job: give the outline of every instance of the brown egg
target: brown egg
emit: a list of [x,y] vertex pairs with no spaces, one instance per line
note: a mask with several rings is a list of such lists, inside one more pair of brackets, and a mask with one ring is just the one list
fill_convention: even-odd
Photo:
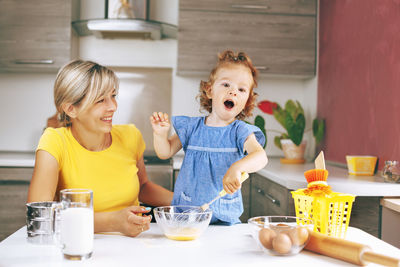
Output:
[[308,239],[309,233],[308,235],[308,230],[304,227],[298,226],[290,231],[289,234],[291,240],[294,245],[300,246],[304,244]]
[[275,237],[276,237],[276,233],[272,230],[268,228],[264,228],[259,231],[259,238],[260,242],[264,247],[268,249],[272,249],[272,242]]
[[280,254],[285,254],[289,252],[291,250],[292,244],[290,237],[286,234],[282,233],[279,233],[273,241],[272,244],[274,251],[275,251]]

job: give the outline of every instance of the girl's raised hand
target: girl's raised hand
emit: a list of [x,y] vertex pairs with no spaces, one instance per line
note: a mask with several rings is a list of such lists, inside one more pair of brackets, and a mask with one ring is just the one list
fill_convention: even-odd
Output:
[[154,112],[150,118],[150,120],[153,130],[154,133],[158,135],[163,135],[167,136],[170,129],[171,124],[170,124],[168,115],[167,113],[159,112]]
[[223,187],[225,191],[229,194],[232,194],[236,192],[241,186],[240,180],[241,176],[241,171],[239,171],[231,167],[228,170],[224,176],[223,181]]

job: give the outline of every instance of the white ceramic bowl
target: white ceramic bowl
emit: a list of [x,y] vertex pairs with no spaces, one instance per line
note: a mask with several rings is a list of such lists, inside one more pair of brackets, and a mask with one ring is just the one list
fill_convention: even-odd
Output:
[[170,239],[175,240],[184,241],[193,240],[199,237],[205,230],[208,226],[212,217],[212,211],[210,210],[203,211],[200,207],[190,206],[166,206],[162,207],[158,207],[153,210],[156,221],[158,225],[163,232],[166,237]]

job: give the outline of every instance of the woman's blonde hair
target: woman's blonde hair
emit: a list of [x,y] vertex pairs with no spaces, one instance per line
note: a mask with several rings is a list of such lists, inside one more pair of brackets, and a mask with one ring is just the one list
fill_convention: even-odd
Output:
[[257,78],[258,72],[253,65],[250,59],[245,52],[240,52],[236,54],[230,50],[226,50],[218,55],[218,60],[216,65],[210,73],[208,81],[201,81],[200,86],[200,92],[198,96],[200,103],[200,109],[211,113],[212,109],[212,99],[209,98],[207,94],[210,90],[216,79],[216,73],[221,67],[225,67],[229,64],[242,65],[249,68],[253,78],[253,83],[250,89],[249,97],[246,104],[244,109],[235,117],[238,119],[243,119],[247,117],[252,116],[252,112],[256,104],[257,93],[255,93],[253,89],[257,87]]
[[54,86],[54,100],[58,115],[58,120],[65,126],[70,126],[71,122],[70,117],[63,111],[63,105],[68,103],[79,107],[81,111],[84,110],[103,96],[114,89],[118,91],[119,80],[113,71],[94,62],[77,59],[70,62],[61,68],[57,75]]

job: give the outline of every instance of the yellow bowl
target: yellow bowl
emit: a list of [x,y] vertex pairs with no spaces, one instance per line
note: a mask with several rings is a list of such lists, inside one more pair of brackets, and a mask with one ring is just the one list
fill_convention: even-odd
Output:
[[347,165],[349,174],[354,175],[361,175],[370,176],[374,175],[375,168],[377,160],[377,157],[373,156],[352,156],[348,155],[350,156],[346,156]]

